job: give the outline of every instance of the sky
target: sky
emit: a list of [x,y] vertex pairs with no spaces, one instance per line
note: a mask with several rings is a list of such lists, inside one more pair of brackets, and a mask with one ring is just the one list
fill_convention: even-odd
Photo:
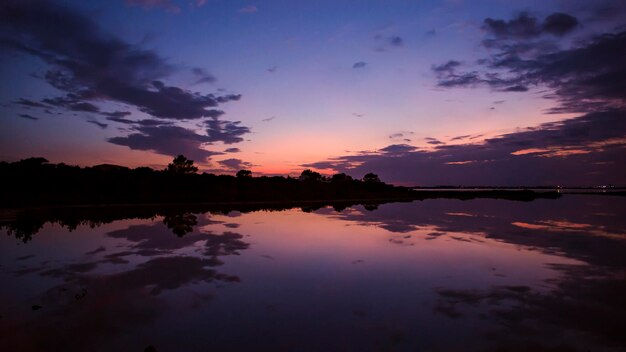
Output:
[[146,0],[60,1],[4,0],[0,6],[0,161],[14,161],[38,155],[51,161],[88,166],[104,163],[161,169],[179,153],[195,161],[203,172],[232,174],[240,169],[251,169],[254,175],[297,175],[307,167],[325,174],[344,172],[358,178],[373,171],[385,182],[403,185],[626,185],[626,3],[622,1],[545,0],[541,1],[476,0],[321,1]]

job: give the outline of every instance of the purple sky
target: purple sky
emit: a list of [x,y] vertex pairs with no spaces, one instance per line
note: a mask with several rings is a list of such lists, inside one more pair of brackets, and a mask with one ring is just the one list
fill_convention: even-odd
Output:
[[626,4],[622,1],[480,1],[363,1],[261,2],[194,0],[28,1],[4,0],[0,6],[0,160],[9,161],[40,155],[54,162],[87,165],[106,163],[162,168],[177,153],[195,160],[203,171],[229,174],[246,167],[256,174],[297,174],[306,167],[326,173],[345,172],[356,177],[375,171],[384,181],[408,185],[571,185],[626,184]]

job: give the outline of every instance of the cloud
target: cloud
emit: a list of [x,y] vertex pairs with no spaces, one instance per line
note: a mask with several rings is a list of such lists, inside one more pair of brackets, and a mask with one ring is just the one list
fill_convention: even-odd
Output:
[[96,120],[88,120],[87,122],[95,125],[101,128],[102,129],[106,129],[108,126],[108,124],[100,122]]
[[258,12],[258,8],[254,5],[249,5],[237,10],[238,13],[242,13],[249,14]]
[[277,72],[275,71],[279,68],[277,66],[273,66],[268,68],[267,67],[267,71],[271,73]]
[[562,13],[554,13],[545,18],[542,24],[537,18],[532,16],[525,12],[522,12],[516,17],[508,21],[496,19],[488,18],[484,20],[483,29],[498,39],[524,39],[535,38],[547,34],[558,36],[562,36],[572,31],[579,26],[578,20],[574,17],[570,15]]
[[389,155],[393,154],[394,155],[401,154],[413,151],[417,149],[418,148],[405,144],[393,144],[379,150],[379,151]]
[[249,128],[244,126],[240,126],[241,121],[225,121],[214,119],[205,121],[206,126],[208,127],[207,131],[208,137],[212,142],[220,141],[226,144],[232,144],[241,142],[243,140],[242,136],[251,132]]
[[[553,185],[567,183],[571,185],[626,184],[626,152],[626,111],[614,111],[594,112],[562,121],[549,123],[488,139],[481,143],[453,145],[436,145],[433,150],[418,150],[410,145],[394,144],[381,149],[377,152],[345,155],[303,166],[329,169],[357,176],[370,172],[378,173],[384,181],[426,185],[449,184],[478,185]],[[468,135],[454,138],[460,139],[472,137]]]
[[160,154],[171,156],[182,154],[193,160],[204,162],[213,155],[219,155],[223,153],[206,150],[202,147],[215,141],[213,139],[205,135],[198,134],[193,131],[177,126],[165,125],[167,126],[139,126],[135,128],[136,132],[124,137],[114,137],[107,140],[111,143],[129,147],[130,149],[154,152]]
[[154,52],[128,43],[118,38],[103,32],[91,21],[79,13],[53,3],[36,1],[32,2],[10,2],[0,7],[0,46],[38,57],[50,66],[44,78],[52,86],[65,92],[65,96],[47,99],[44,103],[77,111],[98,112],[95,102],[108,101],[131,105],[143,112],[158,117],[176,119],[195,119],[218,116],[222,112],[214,108],[223,103],[239,100],[241,96],[234,94],[222,96],[189,91],[178,87],[165,85],[162,80],[174,72],[174,67]]
[[195,84],[208,83],[214,83],[217,79],[212,75],[205,71],[204,69],[200,68],[194,68],[193,67],[192,72],[196,77],[196,79]]
[[18,116],[25,119],[34,120],[39,120],[39,118],[33,116],[28,114],[19,114]]
[[432,145],[438,145],[445,144],[445,143],[440,141],[435,138],[429,137],[427,137],[423,139],[427,141],[425,142]]
[[525,92],[534,87],[542,86],[550,89],[551,93],[543,96],[557,101],[558,105],[549,111],[554,113],[599,111],[626,108],[626,90],[623,83],[626,79],[626,65],[623,60],[626,55],[626,32],[596,34],[585,40],[577,40],[570,48],[560,49],[556,39],[535,41],[535,39],[546,34],[553,36],[565,35],[578,26],[578,22],[574,17],[564,14],[556,13],[547,17],[541,24],[533,17],[523,14],[510,21],[487,19],[485,23],[487,31],[492,37],[482,43],[492,51],[491,56],[479,60],[477,69],[460,71],[460,62],[452,60],[432,68],[438,79],[437,85],[445,88],[486,86],[496,91],[509,92]]
[[27,99],[23,98],[20,98],[12,103],[26,107],[43,108],[49,108],[49,106],[45,104]]
[[134,150],[150,151],[165,155],[172,156],[182,154],[196,161],[204,162],[213,155],[220,155],[224,153],[206,150],[206,146],[219,142],[226,144],[238,143],[243,140],[242,136],[250,132],[248,127],[240,126],[240,121],[225,121],[214,119],[205,121],[207,135],[199,134],[192,130],[155,120],[143,120],[135,121],[110,118],[114,121],[133,125],[133,133],[123,137],[114,137],[107,140],[111,143],[126,146]]
[[125,117],[131,115],[131,112],[125,111],[117,111],[113,112],[102,112],[101,114],[108,117],[113,118],[120,118]]
[[403,38],[397,35],[389,35],[384,33],[386,29],[381,32],[375,34],[374,38],[377,42],[377,46],[374,50],[381,52],[385,51],[388,49],[398,48],[403,47],[404,43]]
[[224,160],[218,161],[219,164],[230,169],[234,170],[238,170],[250,168],[252,166],[253,166],[251,163],[242,161],[243,160],[232,158],[228,159]]
[[355,63],[354,63],[352,67],[354,69],[364,68],[367,64],[366,62],[360,61]]
[[398,47],[403,46],[404,42],[402,38],[398,36],[393,36],[389,38],[389,44],[393,46]]
[[269,122],[275,119],[277,117],[274,116],[260,120],[263,122]]
[[238,148],[228,148],[224,150],[224,153],[238,153],[242,151]]
[[457,67],[461,65],[462,64],[458,61],[454,60],[452,60],[440,65],[433,65],[432,70],[435,72],[444,72],[449,73],[454,71]]
[[[169,12],[174,13],[180,13],[181,11],[180,7],[174,3],[170,0],[126,0],[126,4],[133,6],[140,6],[144,8],[144,9],[161,8]],[[197,6],[202,6],[205,1],[201,0],[196,1]]]
[[[250,130],[239,122],[221,121],[217,119],[225,113],[217,107],[222,104],[240,100],[241,95],[201,93],[166,84],[165,80],[178,70],[155,52],[127,42],[103,31],[87,17],[78,12],[54,3],[45,1],[10,1],[0,5],[0,47],[40,58],[48,65],[48,71],[41,78],[64,94],[45,98],[40,101],[21,98],[12,103],[26,108],[59,109],[103,116],[108,120],[133,126],[131,135],[111,138],[109,142],[140,150],[148,150],[167,155],[175,155],[185,152],[199,160],[221,153],[204,150],[201,145],[222,141],[227,144],[242,142],[241,136]],[[135,120],[129,118],[130,112],[123,111],[105,112],[99,107],[99,103],[110,103],[130,106],[155,118]],[[173,121],[200,120],[209,127],[206,136],[176,125]],[[191,70],[197,79],[196,83],[214,82],[215,77],[200,68],[195,68]],[[131,1],[127,4],[148,7],[167,7],[170,1]],[[106,125],[92,118],[88,121],[102,127]]]
[[451,141],[455,141],[469,138],[472,136],[470,135],[460,135],[462,136],[457,136],[450,139]]
[[397,141],[411,142],[411,138],[407,138],[415,133],[411,131],[402,131],[400,132],[393,133],[387,137],[392,140]]
[[172,125],[172,122],[168,121],[153,119],[133,120],[122,117],[114,116],[110,116],[106,118],[107,120],[123,124],[132,125],[151,126],[168,125]]

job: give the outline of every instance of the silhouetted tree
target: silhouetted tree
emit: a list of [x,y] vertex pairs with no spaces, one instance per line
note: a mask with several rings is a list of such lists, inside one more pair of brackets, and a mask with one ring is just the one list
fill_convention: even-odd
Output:
[[252,176],[252,172],[249,170],[241,169],[243,170],[239,170],[236,174],[236,177],[239,178],[249,178]]
[[309,169],[304,169],[306,170],[303,170],[299,178],[303,181],[320,181],[324,178],[323,177],[320,173],[316,172],[313,171]]
[[40,166],[49,162],[48,160],[42,157],[30,157],[32,158],[23,159],[15,163],[19,166],[32,167],[36,167]]
[[351,176],[347,175],[344,173],[338,173],[340,174],[336,174],[332,175],[331,180],[331,182],[336,183],[352,181],[353,180]]
[[183,213],[181,214],[176,214],[168,215],[164,216],[163,223],[175,234],[179,237],[182,237],[186,234],[193,231],[193,226],[197,225],[197,218],[194,214],[190,213]]
[[363,182],[368,183],[380,183],[381,181],[378,175],[377,175],[373,173],[367,173],[363,178]]
[[194,165],[194,161],[188,159],[182,155],[178,155],[173,161],[172,163],[168,164],[167,170],[174,173],[179,174],[187,174],[196,173],[199,169]]

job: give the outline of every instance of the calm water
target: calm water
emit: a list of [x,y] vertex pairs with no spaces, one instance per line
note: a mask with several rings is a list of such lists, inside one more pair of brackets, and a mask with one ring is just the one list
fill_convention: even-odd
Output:
[[7,351],[37,350],[82,351],[141,351],[152,345],[158,351],[357,351],[544,350],[623,351],[626,341],[626,197],[566,195],[560,199],[519,202],[500,200],[432,200],[345,208],[293,209],[280,211],[171,213],[154,217],[84,221],[71,231],[67,221],[42,222],[26,231],[5,223],[0,240],[0,349]]

